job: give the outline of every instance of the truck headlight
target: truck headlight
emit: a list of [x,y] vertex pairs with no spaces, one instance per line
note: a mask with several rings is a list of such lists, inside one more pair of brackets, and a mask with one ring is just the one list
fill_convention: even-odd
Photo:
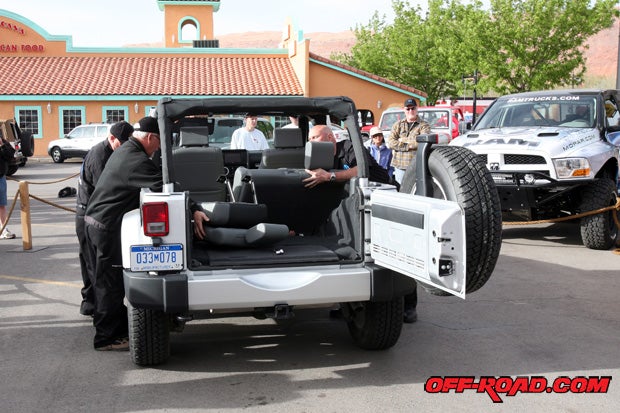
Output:
[[591,177],[591,171],[588,159],[582,158],[564,158],[562,159],[557,159],[553,160],[554,165],[556,173],[558,178],[587,178]]

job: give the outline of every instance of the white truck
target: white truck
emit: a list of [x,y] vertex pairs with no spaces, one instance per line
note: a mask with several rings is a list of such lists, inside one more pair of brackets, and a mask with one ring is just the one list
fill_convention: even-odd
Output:
[[[618,109],[619,90],[560,90],[521,93],[504,96],[495,100],[475,124],[472,130],[452,141],[450,145],[465,147],[477,153],[491,172],[499,193],[504,221],[535,221],[566,217],[616,205],[619,186],[620,115]],[[579,219],[582,242],[588,248],[605,250],[611,248],[618,240],[618,228],[614,216],[619,211],[611,209],[604,213],[586,216]]]
[[[122,247],[125,290],[128,307],[131,358],[137,365],[153,365],[165,362],[170,355],[169,332],[181,332],[186,322],[197,319],[244,316],[288,320],[305,309],[323,307],[327,310],[339,304],[354,342],[364,349],[386,349],[398,342],[403,322],[403,296],[413,291],[416,281],[432,294],[464,296],[484,286],[494,270],[501,244],[501,220],[497,191],[485,164],[469,149],[437,145],[437,135],[421,135],[417,170],[409,170],[399,193],[394,186],[368,181],[368,163],[359,130],[354,102],[345,97],[308,98],[298,97],[241,98],[166,98],[159,101],[156,112],[161,133],[163,193],[142,191],[140,208],[125,214],[122,225]],[[207,119],[220,115],[239,115],[249,111],[264,117],[300,114],[300,128],[274,129],[274,147],[257,154],[243,150],[225,150],[208,144],[211,130]],[[310,189],[304,186],[305,169],[334,168],[334,144],[330,142],[306,142],[309,122],[315,125],[335,120],[347,126],[358,163],[358,175],[348,182],[327,182]],[[193,239],[189,200],[197,201],[210,218],[205,241]],[[277,157],[279,168],[255,168],[255,165],[274,165],[272,157]],[[196,126],[196,117],[204,120],[201,126]],[[300,151],[303,165],[298,165]]]

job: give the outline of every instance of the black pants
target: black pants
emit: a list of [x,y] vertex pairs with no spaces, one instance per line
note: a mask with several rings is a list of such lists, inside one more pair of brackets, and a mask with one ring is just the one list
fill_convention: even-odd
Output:
[[94,325],[96,331],[94,341],[95,348],[110,344],[117,339],[127,337],[128,333],[127,314],[127,309],[124,303],[124,290],[120,236],[120,229],[113,231],[104,230],[86,222],[85,228],[88,251],[87,262],[94,263],[91,282],[94,289],[95,300]]
[[85,228],[83,210],[78,209],[75,220],[76,233],[79,244],[79,259],[83,284],[81,291],[82,299],[80,310],[82,313],[94,311],[95,303],[94,289],[92,287],[91,278],[89,274],[92,272],[92,267],[89,267],[89,263],[87,263],[87,252]]
[[409,308],[415,309],[417,306],[417,299],[418,301],[417,294],[417,283],[416,286],[415,290],[411,293],[404,296],[404,308],[405,310]]

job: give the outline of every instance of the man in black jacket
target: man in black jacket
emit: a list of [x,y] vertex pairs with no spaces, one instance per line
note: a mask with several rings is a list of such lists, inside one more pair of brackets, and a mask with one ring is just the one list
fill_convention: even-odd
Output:
[[78,180],[78,185],[76,209],[76,233],[79,243],[79,257],[83,282],[83,286],[81,290],[82,298],[82,302],[80,308],[80,314],[90,316],[94,315],[95,302],[95,298],[91,280],[92,268],[90,271],[86,261],[87,257],[85,250],[86,237],[84,230],[84,215],[91,196],[106,164],[113,151],[119,148],[132,135],[134,128],[127,121],[121,121],[111,125],[108,137],[100,143],[92,147],[85,158],[80,173]]
[[[95,329],[94,346],[97,351],[119,351],[128,350],[128,336],[127,309],[123,303],[124,291],[122,264],[121,239],[120,235],[122,220],[124,214],[139,207],[140,192],[142,188],[149,188],[154,191],[160,191],[163,185],[161,171],[150,158],[160,148],[160,138],[157,120],[151,117],[145,117],[134,125],[133,137],[114,152],[108,161],[87,206],[84,219],[88,252],[87,262],[93,262],[95,302],[94,321]],[[197,205],[193,204],[191,208],[194,220],[194,232],[199,239],[204,238],[203,223],[209,219]]]

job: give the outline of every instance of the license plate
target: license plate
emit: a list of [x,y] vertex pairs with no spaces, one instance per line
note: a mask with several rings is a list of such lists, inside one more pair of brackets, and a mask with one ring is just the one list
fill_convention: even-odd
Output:
[[182,244],[169,244],[159,246],[145,245],[131,246],[130,255],[130,265],[131,271],[155,271],[178,270],[183,268],[183,248]]

